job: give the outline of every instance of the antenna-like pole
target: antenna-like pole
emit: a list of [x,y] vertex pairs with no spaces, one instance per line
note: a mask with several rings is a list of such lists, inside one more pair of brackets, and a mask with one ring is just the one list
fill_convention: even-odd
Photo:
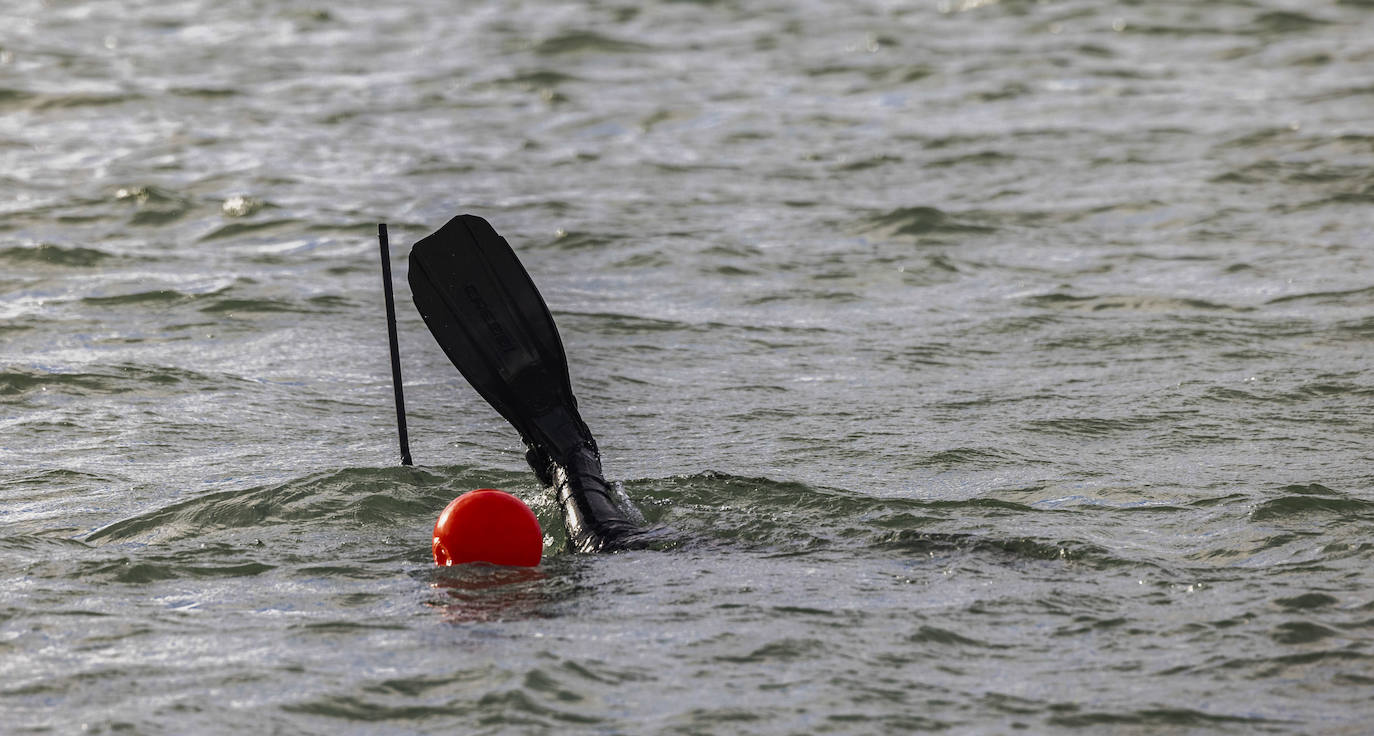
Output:
[[387,227],[385,223],[380,223],[378,228],[387,321],[398,433],[402,465],[409,466],[413,465],[409,447],[406,423],[394,303]]

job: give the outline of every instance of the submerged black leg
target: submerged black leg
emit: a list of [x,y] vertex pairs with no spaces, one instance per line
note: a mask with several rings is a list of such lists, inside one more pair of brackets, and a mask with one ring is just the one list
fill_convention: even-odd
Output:
[[532,446],[527,454],[527,458],[544,484],[553,486],[563,514],[570,549],[580,552],[603,552],[648,547],[646,531],[617,500],[603,473],[598,452],[593,444],[585,444],[570,452],[559,462],[550,461],[547,454]]

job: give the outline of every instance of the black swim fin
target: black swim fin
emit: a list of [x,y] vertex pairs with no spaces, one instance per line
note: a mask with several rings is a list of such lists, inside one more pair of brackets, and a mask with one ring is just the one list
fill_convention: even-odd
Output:
[[528,448],[527,459],[544,484],[554,486],[564,517],[570,548],[586,553],[641,546],[636,542],[644,530],[618,502],[604,478],[596,442],[579,413],[571,385],[565,353],[556,325],[539,291],[507,242],[483,218],[462,214],[413,246],[409,258],[409,281],[416,307],[445,353],[481,396],[519,431]]

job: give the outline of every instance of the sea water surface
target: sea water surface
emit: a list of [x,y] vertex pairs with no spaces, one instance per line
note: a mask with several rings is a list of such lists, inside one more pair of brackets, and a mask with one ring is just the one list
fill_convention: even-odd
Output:
[[[7,0],[0,9],[0,720],[6,733],[399,734],[1368,733],[1374,703],[1374,8],[1368,0],[797,2],[698,1]],[[411,306],[404,278],[407,246],[463,211],[485,216],[517,248],[559,321],[585,417],[601,441],[607,469],[650,520],[675,530],[671,549],[598,556],[567,553],[556,507],[524,465],[518,438],[454,371]],[[549,538],[535,570],[433,568],[428,541],[437,512],[463,490],[505,487],[535,507]],[[375,231],[390,223],[415,468],[398,467]]]

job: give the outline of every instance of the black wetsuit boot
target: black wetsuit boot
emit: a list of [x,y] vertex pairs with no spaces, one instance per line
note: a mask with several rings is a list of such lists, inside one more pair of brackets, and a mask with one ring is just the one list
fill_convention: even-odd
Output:
[[532,445],[525,455],[543,484],[553,487],[563,513],[569,548],[578,552],[602,552],[644,547],[647,539],[643,536],[646,530],[618,503],[610,486],[604,478],[599,453],[593,441],[587,440],[573,448],[560,461],[554,462],[546,452]]

